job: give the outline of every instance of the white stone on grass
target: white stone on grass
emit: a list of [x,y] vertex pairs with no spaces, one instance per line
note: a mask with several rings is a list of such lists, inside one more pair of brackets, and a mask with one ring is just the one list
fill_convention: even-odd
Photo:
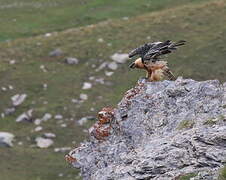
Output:
[[92,84],[88,82],[84,82],[83,85],[82,89],[85,90],[92,88]]
[[12,142],[15,136],[13,134],[6,132],[0,132],[0,147],[12,147],[13,145],[13,143]]
[[53,141],[53,140],[45,138],[39,137],[38,136],[35,140],[37,145],[37,147],[42,148],[47,148],[51,146],[51,144],[52,146],[54,142]]
[[115,72],[109,71],[105,71],[105,75],[108,76],[112,76],[114,73]]
[[59,114],[57,114],[57,116],[56,114],[54,118],[57,120],[63,119],[63,116]]
[[47,138],[55,138],[57,136],[53,133],[44,133],[44,136]]
[[37,126],[34,130],[36,132],[38,132],[44,129],[43,128],[42,126]]
[[18,106],[24,102],[27,97],[27,94],[17,94],[11,97],[11,98],[13,106]]
[[44,121],[46,121],[52,118],[52,115],[49,113],[45,113],[41,120]]
[[31,122],[32,118],[32,115],[33,109],[32,109],[28,110],[28,111],[23,113],[19,116],[16,118],[16,122],[20,122],[25,121]]
[[84,101],[88,99],[88,95],[86,94],[80,94],[80,99]]
[[64,153],[69,151],[73,148],[69,147],[63,147],[59,148],[54,148],[54,152],[60,152]]
[[74,64],[78,64],[79,60],[77,58],[69,57],[65,59],[65,63],[72,65]]
[[42,121],[41,119],[35,119],[34,124],[36,125],[40,125]]

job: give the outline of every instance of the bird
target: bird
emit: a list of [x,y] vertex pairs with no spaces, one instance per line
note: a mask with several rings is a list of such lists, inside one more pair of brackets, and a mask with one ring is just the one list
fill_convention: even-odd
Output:
[[129,54],[129,58],[131,58],[138,55],[141,59],[143,64],[150,61],[154,62],[159,61],[161,56],[167,54],[168,54],[176,50],[178,46],[186,45],[185,44],[186,40],[181,40],[177,42],[172,42],[171,40],[167,40],[163,42],[157,42],[147,43],[138,47],[138,48],[132,50]]
[[138,48],[132,50],[129,54],[129,58],[131,58],[135,56],[139,56],[139,58],[134,61],[134,62],[128,67],[133,68],[143,69],[147,71],[147,76],[146,78],[150,81],[157,81],[161,80],[166,76],[169,80],[173,80],[177,79],[175,77],[168,67],[166,61],[162,61],[161,58],[162,55],[168,54],[176,50],[178,46],[186,45],[185,44],[186,40],[182,40],[175,42],[170,41],[172,40],[167,40],[163,42],[157,42],[147,43],[138,47]]
[[159,61],[153,62],[151,61],[150,63],[146,64],[143,63],[141,58],[139,58],[135,60],[135,62],[130,65],[130,68],[135,68],[142,69],[146,70],[147,74],[146,76],[147,80],[152,82],[154,81],[158,81],[162,80],[165,76],[170,80],[176,80],[175,76],[173,74],[168,67],[166,61]]

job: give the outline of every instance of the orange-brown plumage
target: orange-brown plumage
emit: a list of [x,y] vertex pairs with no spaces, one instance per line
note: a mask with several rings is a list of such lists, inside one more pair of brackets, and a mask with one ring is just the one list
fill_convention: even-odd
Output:
[[141,59],[142,58],[138,58],[134,63],[129,66],[132,68],[134,68],[143,69],[147,71],[147,79],[150,81],[158,81],[162,80],[165,76],[169,78],[171,80],[175,80],[175,78],[171,71],[169,69],[166,61],[162,61],[150,62],[147,64],[143,64],[143,63]]

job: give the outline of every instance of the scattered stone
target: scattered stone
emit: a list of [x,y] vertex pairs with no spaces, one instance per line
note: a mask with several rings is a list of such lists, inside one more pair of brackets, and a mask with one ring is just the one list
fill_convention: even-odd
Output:
[[109,71],[105,71],[105,75],[108,76],[112,76],[114,73],[115,72]]
[[114,53],[116,54],[113,54],[110,58],[114,61],[118,63],[125,63],[129,58],[128,54],[123,53],[125,54]]
[[107,62],[103,62],[95,71],[98,72],[105,68],[107,66]]
[[11,85],[10,85],[7,87],[11,90],[13,90],[15,88]]
[[14,60],[10,60],[9,63],[11,65],[13,65],[17,62]]
[[97,41],[100,43],[103,43],[104,42],[103,38],[99,38]]
[[28,122],[32,122],[32,115],[33,109],[32,109],[28,110],[28,111],[23,113],[19,116],[16,118],[16,122],[20,122],[24,121]]
[[65,63],[72,65],[74,64],[78,64],[79,60],[78,62],[78,59],[70,57],[69,57],[65,59]]
[[116,62],[112,62],[108,64],[108,68],[112,70],[117,70],[118,66]]
[[112,43],[107,43],[107,46],[110,46],[108,47],[112,46]]
[[46,83],[44,84],[43,85],[43,89],[46,90],[48,86]]
[[44,129],[43,128],[42,126],[37,126],[34,130],[36,132],[38,132]]
[[95,82],[102,84],[106,83],[104,82],[104,78],[97,78],[99,79],[95,79]]
[[54,152],[59,152],[63,153],[68,152],[73,148],[70,147],[63,147],[59,148],[54,148]]
[[3,113],[1,113],[1,118],[5,118],[5,114]]
[[63,53],[61,49],[56,49],[52,51],[49,53],[50,58],[51,57],[57,57],[63,55]]
[[19,144],[18,145],[22,146],[23,144],[23,142],[21,141],[17,143]]
[[63,177],[64,174],[63,173],[59,173],[58,175],[59,177]]
[[86,116],[88,117],[84,117],[77,121],[77,123],[81,126],[82,126],[86,123],[87,123],[88,120],[92,120],[96,119],[92,116]]
[[84,101],[88,99],[88,95],[86,94],[80,94],[80,99]]
[[90,82],[91,81],[95,80],[95,78],[96,77],[92,76],[90,77],[89,78]]
[[44,136],[47,138],[55,138],[57,136],[53,133],[44,133]]
[[27,96],[27,94],[17,94],[11,97],[11,98],[13,106],[18,106],[24,102]]
[[64,124],[59,125],[64,128],[67,127],[67,124],[64,123]]
[[94,111],[96,110],[92,107],[91,106],[90,111]]
[[124,17],[121,19],[126,20],[130,19],[128,18],[130,17]]
[[152,38],[149,36],[147,36],[147,40],[150,40]]
[[47,148],[51,146],[51,144],[52,146],[54,142],[53,141],[53,140],[45,138],[39,137],[38,136],[35,140],[37,145],[37,147],[42,148]]
[[47,33],[46,32],[45,37],[49,37],[53,35],[51,33]]
[[40,65],[40,69],[44,72],[45,72],[46,74],[47,70],[44,65]]
[[52,115],[49,113],[45,113],[41,120],[44,121],[46,121],[52,118]]
[[12,142],[15,136],[13,134],[6,132],[0,132],[0,147],[12,147],[13,145],[13,143]]
[[92,84],[88,82],[84,82],[83,85],[82,89],[85,90],[92,88]]
[[57,114],[57,116],[56,114],[54,118],[57,120],[63,119],[63,116],[59,114]]
[[7,91],[7,88],[5,87],[0,88],[3,90],[1,91]]
[[13,107],[11,108],[6,108],[4,111],[5,115],[9,115],[14,113],[15,112],[15,108]]
[[35,119],[34,124],[36,125],[40,125],[42,121],[41,119]]

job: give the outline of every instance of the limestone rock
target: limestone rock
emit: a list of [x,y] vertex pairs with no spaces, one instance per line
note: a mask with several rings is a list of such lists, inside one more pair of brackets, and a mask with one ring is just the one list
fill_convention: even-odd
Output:
[[72,65],[74,64],[78,64],[79,60],[78,62],[78,59],[70,57],[69,57],[65,59],[65,63]]
[[19,116],[17,117],[16,122],[20,122],[24,121],[31,122],[32,120],[32,115],[33,109],[32,109],[28,110],[28,111],[23,113]]
[[27,96],[26,94],[17,94],[11,97],[11,98],[13,106],[18,106],[24,102]]
[[37,137],[35,140],[37,144],[37,147],[42,148],[47,148],[51,146],[52,144],[53,146],[53,140],[47,138]]
[[223,85],[216,80],[204,81],[199,82],[189,79],[179,78],[175,81],[147,82],[143,79],[139,80],[137,86],[127,92],[122,100],[108,121],[98,122],[89,130],[90,134],[90,140],[83,143],[77,148],[71,151],[65,158],[69,162],[75,167],[80,169],[84,180],[104,180],[108,179],[127,180],[146,179],[161,180],[176,179],[190,173],[196,173],[194,179],[215,179],[218,172],[226,162],[226,83]]
[[15,136],[13,134],[6,132],[0,132],[0,147],[12,147],[13,145],[13,143],[12,142]]

